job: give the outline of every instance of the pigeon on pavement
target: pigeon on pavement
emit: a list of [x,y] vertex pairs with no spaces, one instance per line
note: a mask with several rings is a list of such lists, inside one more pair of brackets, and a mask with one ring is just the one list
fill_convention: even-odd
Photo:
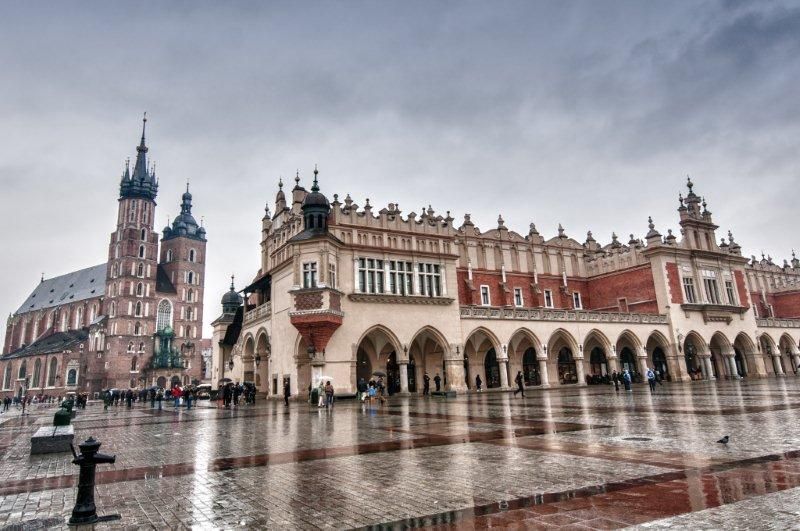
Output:
[[726,444],[728,444],[730,437],[727,435],[725,435],[722,439],[718,440],[717,443]]

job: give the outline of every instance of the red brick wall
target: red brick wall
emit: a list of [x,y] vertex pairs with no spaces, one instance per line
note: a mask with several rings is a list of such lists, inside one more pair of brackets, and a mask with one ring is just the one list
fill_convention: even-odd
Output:
[[670,297],[671,303],[678,304],[682,304],[684,301],[682,288],[679,274],[677,264],[673,262],[669,262],[665,264],[669,289],[670,289]]
[[774,294],[774,309],[775,317],[786,318],[800,318],[800,291],[793,291]]
[[568,277],[567,281],[569,293],[565,295],[561,290],[562,280],[561,276],[545,275],[538,275],[539,286],[541,293],[537,296],[532,287],[534,280],[533,274],[506,273],[506,286],[510,292],[506,293],[501,287],[502,279],[502,272],[473,269],[473,280],[474,292],[468,287],[468,271],[463,269],[457,271],[458,293],[459,303],[465,305],[480,305],[480,285],[487,285],[490,289],[491,306],[514,306],[513,294],[515,288],[521,288],[523,296],[523,303],[525,307],[539,307],[544,305],[544,290],[552,290],[554,308],[572,308],[572,292],[577,291],[581,293],[583,307],[588,309],[590,296],[586,280]]
[[749,308],[747,296],[747,291],[745,283],[744,275],[742,271],[737,270],[733,272],[736,286],[738,294],[740,306],[744,307]]
[[605,310],[619,310],[619,299],[623,298],[627,299],[627,305],[630,311],[636,312],[657,313],[658,309],[654,282],[650,266],[649,264],[589,279],[588,284],[588,291],[590,306],[585,305],[586,309]]

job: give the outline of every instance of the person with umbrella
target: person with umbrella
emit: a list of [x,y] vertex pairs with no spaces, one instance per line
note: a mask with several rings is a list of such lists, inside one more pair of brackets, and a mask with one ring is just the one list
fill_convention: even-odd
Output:
[[435,387],[436,392],[440,392],[441,382],[441,378],[437,372],[435,375],[434,379]]

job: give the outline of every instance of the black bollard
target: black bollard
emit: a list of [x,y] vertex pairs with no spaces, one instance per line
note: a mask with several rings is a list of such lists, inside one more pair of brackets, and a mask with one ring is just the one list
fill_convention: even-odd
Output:
[[94,497],[96,464],[115,463],[115,456],[97,453],[102,444],[91,437],[78,446],[82,454],[78,455],[73,451],[75,458],[72,463],[80,465],[77,498],[69,521],[69,525],[82,524],[91,524],[101,522],[117,520],[122,517],[116,514],[101,517],[97,516]]

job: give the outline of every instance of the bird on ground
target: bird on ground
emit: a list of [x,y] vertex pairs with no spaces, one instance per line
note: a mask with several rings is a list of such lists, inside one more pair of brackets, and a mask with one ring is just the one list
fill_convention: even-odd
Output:
[[718,440],[717,443],[724,444],[728,444],[730,437],[727,435],[725,435],[722,439]]

